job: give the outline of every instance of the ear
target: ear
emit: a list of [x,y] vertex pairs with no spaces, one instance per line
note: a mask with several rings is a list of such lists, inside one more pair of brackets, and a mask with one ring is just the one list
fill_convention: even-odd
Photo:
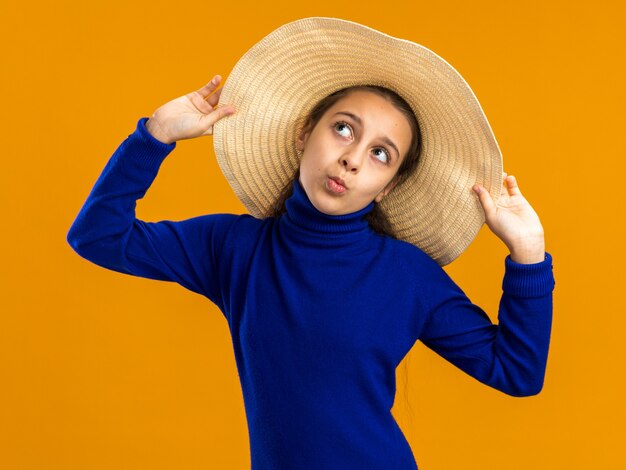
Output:
[[397,185],[398,181],[398,180],[395,176],[394,178],[379,194],[375,197],[375,201],[378,203]]
[[310,134],[311,133],[306,130],[306,125],[300,132],[296,139],[296,147],[299,151],[303,151],[307,140]]

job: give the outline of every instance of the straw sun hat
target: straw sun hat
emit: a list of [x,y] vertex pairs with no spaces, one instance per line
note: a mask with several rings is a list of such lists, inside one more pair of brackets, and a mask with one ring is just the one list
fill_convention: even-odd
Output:
[[442,266],[456,259],[474,239],[485,220],[479,198],[472,192],[472,185],[478,183],[488,190],[495,204],[499,198],[502,185],[502,156],[491,128],[474,93],[459,73],[441,57],[425,47],[410,41],[396,38],[354,22],[334,18],[312,17],[287,23],[266,36],[243,55],[225,81],[220,98],[221,103],[233,105],[238,112],[215,123],[213,131],[215,152],[219,166],[237,196],[253,216],[263,218],[299,166],[299,154],[295,145],[297,134],[306,116],[318,101],[337,90],[350,86],[367,84],[387,87],[404,98],[416,114],[422,137],[422,152],[420,162],[414,173],[390,192],[380,203],[398,237],[417,246]]

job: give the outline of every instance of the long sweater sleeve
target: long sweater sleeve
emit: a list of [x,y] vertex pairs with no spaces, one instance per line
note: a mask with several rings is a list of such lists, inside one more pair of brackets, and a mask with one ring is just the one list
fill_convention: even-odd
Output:
[[478,306],[472,303],[463,292],[442,269],[434,269],[424,297],[429,315],[420,337],[423,343],[450,362],[481,382],[512,396],[531,396],[539,393],[543,387],[550,339],[552,319],[552,292],[555,285],[551,255],[546,252],[543,262],[523,264],[512,261],[509,254],[505,259],[505,271],[502,287],[503,291],[499,305],[498,324],[493,324],[485,312]]
[[142,198],[156,177],[161,164],[176,145],[163,143],[154,138],[145,127],[147,117],[139,119],[135,131],[122,142],[107,163],[67,234],[67,241],[80,256],[98,265],[114,271],[151,279],[175,282],[194,292],[205,296],[221,307],[222,303],[222,291],[220,287],[218,253],[227,236],[228,223],[237,217],[232,214],[217,214],[205,215],[181,221],[170,221],[148,222],[137,219],[135,213],[136,201]]

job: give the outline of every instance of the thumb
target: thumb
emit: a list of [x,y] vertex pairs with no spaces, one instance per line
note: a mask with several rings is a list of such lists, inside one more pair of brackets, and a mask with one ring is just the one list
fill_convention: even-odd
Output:
[[202,125],[205,129],[203,135],[212,134],[212,128],[215,123],[221,119],[227,116],[234,114],[235,111],[233,107],[229,106],[220,106],[208,114],[201,116]]
[[488,191],[482,186],[478,184],[473,185],[473,189],[477,194],[479,198],[481,204],[485,213],[486,218],[489,218],[491,214],[495,209],[495,205]]
[[212,125],[216,122],[225,117],[234,114],[235,110],[232,106],[219,106],[210,113],[205,115],[204,114],[203,118]]

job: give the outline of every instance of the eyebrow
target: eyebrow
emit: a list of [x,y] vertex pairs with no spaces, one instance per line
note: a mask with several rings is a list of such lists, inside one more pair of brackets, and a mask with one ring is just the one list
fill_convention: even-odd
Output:
[[[352,113],[345,111],[342,111],[335,113],[334,116],[339,115],[345,115],[349,117],[362,127],[363,124],[361,118],[357,116]],[[394,149],[397,154],[398,158],[400,154],[400,153],[398,149],[391,139],[390,139],[386,136],[384,136],[380,138],[387,144]]]

